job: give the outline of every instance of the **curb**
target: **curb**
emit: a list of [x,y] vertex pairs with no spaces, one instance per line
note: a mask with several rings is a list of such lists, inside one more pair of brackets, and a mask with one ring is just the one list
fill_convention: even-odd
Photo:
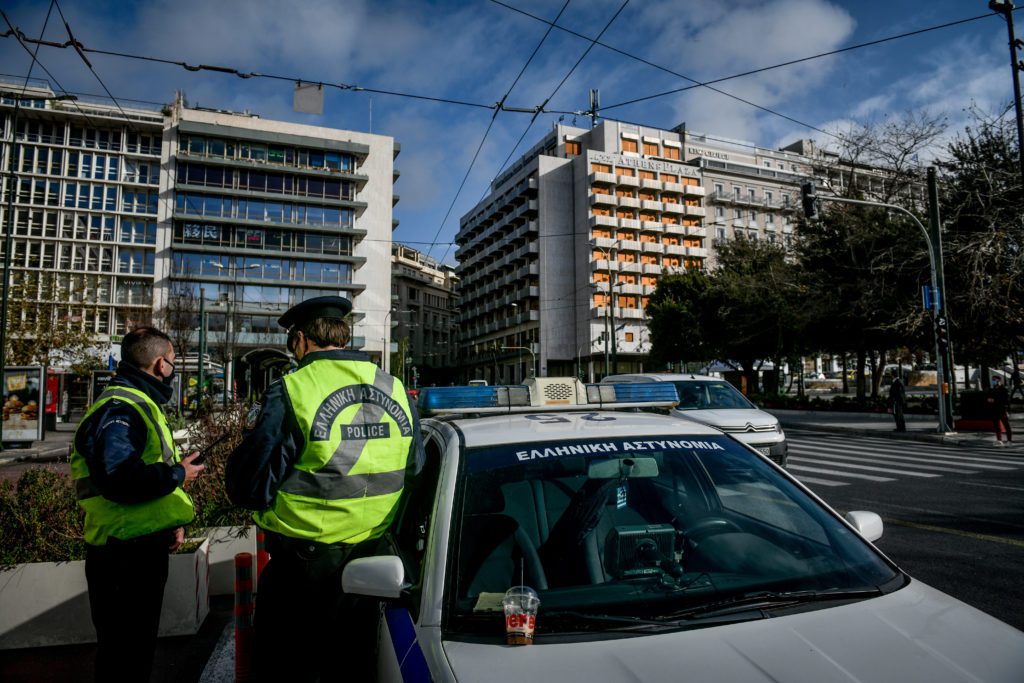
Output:
[[899,433],[891,430],[866,429],[858,427],[850,427],[834,424],[791,422],[780,419],[780,424],[786,429],[801,430],[833,433],[838,432],[863,436],[871,436],[887,438],[895,440],[904,440],[960,446],[986,445],[990,438],[978,437],[971,437],[956,433],[941,434],[937,433],[909,432]]

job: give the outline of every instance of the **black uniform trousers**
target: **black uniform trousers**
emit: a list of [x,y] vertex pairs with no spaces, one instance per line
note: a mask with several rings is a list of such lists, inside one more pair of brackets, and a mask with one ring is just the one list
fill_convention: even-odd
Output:
[[342,591],[342,573],[347,561],[372,554],[378,542],[372,541],[357,545],[329,545],[292,539],[267,531],[266,547],[271,558],[258,578],[255,608],[255,646],[253,673],[257,681],[289,682],[328,681],[365,682],[374,680],[376,667],[375,655],[378,600],[349,595]]
[[105,546],[87,545],[85,567],[92,620],[97,633],[98,645],[95,663],[95,678],[96,682],[119,681],[149,681],[152,667],[164,590],[168,574],[170,540],[166,531],[126,542],[110,539]]

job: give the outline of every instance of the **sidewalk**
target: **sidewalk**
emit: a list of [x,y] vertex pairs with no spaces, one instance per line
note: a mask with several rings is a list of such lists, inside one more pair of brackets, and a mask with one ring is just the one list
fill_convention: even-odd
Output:
[[[938,432],[938,417],[933,415],[906,414],[907,432],[896,432],[893,415],[885,413],[856,413],[832,411],[810,411],[771,409],[766,411],[776,416],[784,428],[837,433],[843,433],[956,445],[982,447],[995,446],[994,430],[978,431],[963,431],[944,433]],[[1014,444],[1024,443],[1024,413],[1010,413],[1010,424],[1015,436]]]
[[30,444],[11,446],[6,445],[0,453],[0,466],[13,463],[30,461],[49,462],[67,457],[77,424],[60,423],[56,425],[58,431],[47,431],[44,435],[44,440],[32,442]]

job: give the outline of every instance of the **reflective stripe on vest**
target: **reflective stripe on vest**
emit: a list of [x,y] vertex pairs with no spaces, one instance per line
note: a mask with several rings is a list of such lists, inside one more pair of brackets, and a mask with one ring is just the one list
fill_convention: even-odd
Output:
[[[111,399],[120,399],[131,403],[142,412],[148,424],[154,428],[160,440],[160,449],[161,461],[169,465],[176,464],[179,460],[176,455],[153,412],[151,402],[133,391],[116,387],[109,387],[101,393],[100,399],[90,408],[85,417],[89,416],[102,404]],[[102,495],[91,481],[90,477],[87,475],[75,480],[76,495],[78,500]]]
[[285,377],[284,384],[304,438],[304,447],[293,469],[278,491],[271,509],[255,514],[256,521],[263,527],[289,536],[329,543],[339,542],[354,543],[379,535],[387,526],[404,485],[405,470],[413,436],[413,419],[407,396],[402,383],[367,361],[340,361],[318,360]]
[[[93,545],[105,545],[109,537],[125,540],[186,524],[194,520],[194,510],[190,496],[179,486],[170,493],[152,500],[134,504],[121,504],[104,498],[91,479],[87,463],[75,446],[72,450],[71,468],[79,503],[85,511],[85,541]],[[180,461],[170,430],[158,407],[141,391],[123,387],[108,387],[86,413],[80,424],[85,424],[101,406],[112,400],[124,401],[136,408],[147,425],[147,440],[141,456],[144,463],[150,465],[161,463],[172,465]]]

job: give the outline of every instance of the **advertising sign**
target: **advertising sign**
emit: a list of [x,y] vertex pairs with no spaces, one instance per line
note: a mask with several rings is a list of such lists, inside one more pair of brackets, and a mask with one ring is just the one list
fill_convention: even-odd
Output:
[[98,370],[92,372],[90,391],[90,404],[96,401],[102,392],[110,383],[113,378],[114,373],[110,371],[102,371]]
[[4,369],[2,387],[2,439],[3,443],[30,442],[42,439],[42,424],[39,413],[42,401],[43,371],[42,367],[8,367]]

